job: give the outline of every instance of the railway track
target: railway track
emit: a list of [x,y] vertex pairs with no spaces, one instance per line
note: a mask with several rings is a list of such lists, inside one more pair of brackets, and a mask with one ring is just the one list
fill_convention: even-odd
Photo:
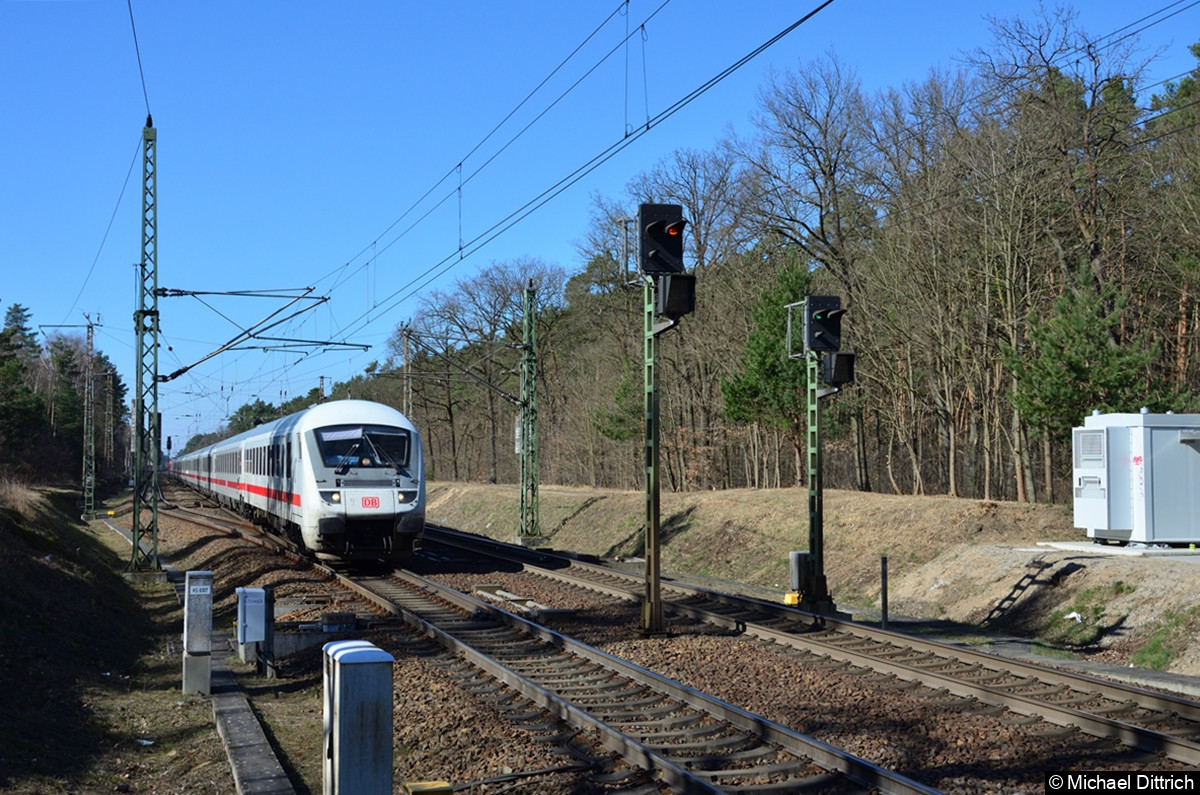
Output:
[[[380,614],[392,615],[463,660],[474,672],[462,675],[464,686],[491,700],[499,710],[537,710],[516,715],[533,721],[548,713],[559,726],[558,740],[583,732],[630,767],[648,772],[647,792],[663,785],[679,793],[876,792],[913,795],[937,792],[920,783],[592,647],[409,571],[395,571],[385,576],[352,575],[316,565]],[[236,535],[274,550],[289,545],[232,517],[214,517],[210,510],[174,509],[178,517]],[[630,777],[627,773],[617,773],[614,780]]]
[[354,578],[353,587],[365,598],[403,618],[406,623],[456,653],[488,677],[510,688],[575,731],[586,731],[629,764],[643,769],[678,793],[751,792],[762,793],[871,791],[914,794],[937,792],[903,776],[579,642],[529,620],[495,608],[485,602],[409,572],[397,572],[388,577]]
[[[705,622],[787,648],[802,656],[797,665],[832,666],[889,681],[922,686],[946,694],[948,706],[985,713],[989,710],[1006,710],[1024,719],[1043,720],[1067,731],[1078,730],[1095,737],[1114,738],[1132,749],[1158,754],[1190,768],[1200,766],[1200,705],[1195,701],[1086,675],[1015,660],[923,638],[809,614],[776,603],[719,593],[674,582],[662,583],[666,614]],[[491,554],[541,579],[627,601],[640,601],[644,590],[642,577],[602,566],[528,550],[438,528],[427,533],[427,544],[451,544],[475,555]]]
[[[802,784],[823,791],[932,792],[930,784],[957,789],[953,768],[929,776],[889,755],[869,750],[874,741],[802,734],[792,717],[769,721],[752,686],[702,706],[703,691],[724,691],[685,673],[682,684],[578,642],[548,628],[412,574],[346,578],[342,572],[328,571],[377,612],[396,615],[470,666],[462,686],[503,709],[535,721],[550,713],[555,735],[585,734],[632,766],[652,772],[651,786],[666,786],[676,792],[793,791]],[[855,675],[867,697],[889,700],[918,691],[938,711],[987,716],[1026,735],[1026,748],[1061,744],[1062,757],[1150,770],[1200,767],[1200,753],[1192,738],[1199,722],[1196,702],[864,626],[818,618],[778,604],[717,593],[671,581],[662,586],[672,620],[721,627],[717,648],[754,637],[768,655],[785,648],[795,670]],[[431,529],[419,564],[443,558],[460,571],[501,572],[552,585],[568,604],[580,588],[605,600],[621,600],[635,613],[644,585],[640,576],[469,536],[468,548],[437,550],[451,538]],[[1048,768],[1040,757],[1026,766],[977,769],[1008,782],[1027,782]],[[1078,733],[1116,739],[1135,751],[1121,754],[1108,740],[1085,742]],[[638,661],[641,642],[617,654]],[[647,659],[645,665],[666,671],[657,660]],[[481,561],[485,551],[499,556],[492,562]],[[838,748],[853,748],[872,763]],[[885,768],[916,774],[913,780]],[[754,714],[733,704],[754,705]],[[1078,758],[1072,748],[1088,749]]]

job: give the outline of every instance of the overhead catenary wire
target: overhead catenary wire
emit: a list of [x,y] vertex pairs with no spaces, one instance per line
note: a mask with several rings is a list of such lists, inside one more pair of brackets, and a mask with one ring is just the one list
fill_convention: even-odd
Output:
[[[1090,43],[1070,48],[1049,59],[1047,64],[1057,68],[1075,56],[1086,53],[1094,55],[1114,47],[1122,41],[1147,30],[1175,16],[1200,4],[1200,0],[1174,0],[1166,5],[1110,32],[1094,39],[1094,53]],[[1149,89],[1159,86],[1167,87],[1174,81],[1193,72],[1185,72],[1150,84],[1141,88]],[[966,107],[988,95],[988,91],[984,90],[965,98],[959,103],[960,107]],[[1187,1],[1188,5],[1131,31],[1129,29],[1156,17]],[[1142,119],[1130,125],[1131,130],[1154,119]],[[1126,31],[1130,31],[1124,35],[1117,36]],[[1175,111],[1169,109],[1168,114]]]
[[[647,120],[646,125],[623,140],[615,142],[578,168],[470,240],[458,240],[454,250],[373,306],[372,311],[383,306],[383,311],[371,316],[371,311],[361,314],[339,329],[344,338],[360,332],[391,309],[407,300],[468,257],[491,242],[613,157],[629,144],[686,106],[765,50],[779,41],[833,1],[829,0],[817,7],[679,99],[676,103]],[[385,251],[397,242],[403,234],[385,243],[379,250]],[[413,223],[413,227],[429,214],[432,209]],[[442,202],[454,196],[456,191],[450,191]],[[639,32],[644,32],[644,25],[639,27]],[[378,239],[371,245],[378,246]]]
[[[467,258],[462,232],[463,202],[463,188],[486,169],[502,154],[520,139],[568,96],[582,85],[584,81],[613,56],[628,42],[629,34],[614,46],[544,108],[531,120],[505,142],[483,162],[463,177],[465,158],[432,187],[396,221],[391,224],[383,234],[393,229],[398,222],[426,199],[452,175],[458,175],[457,187],[453,188],[387,243],[381,251],[385,252],[398,243],[437,210],[453,198],[457,200],[459,234],[457,251],[460,260]],[[644,33],[644,26],[669,4],[671,0],[665,0],[639,25],[639,31]],[[548,77],[518,105],[518,110],[548,81]],[[353,259],[358,259],[368,248],[374,250],[379,240],[378,236],[370,245],[363,248]],[[501,122],[486,138],[491,137],[505,122]],[[331,290],[345,282],[345,277],[334,285]],[[482,146],[482,142],[467,155],[473,154]],[[580,50],[582,43],[567,60]],[[509,120],[517,109],[504,118]],[[554,70],[556,74],[566,61]],[[593,38],[599,27],[585,42]],[[352,259],[338,271],[352,263]]]
[[[901,214],[911,220],[927,218],[952,206],[952,203],[938,204],[943,199],[953,200],[959,195],[954,189],[948,189],[933,196],[926,197],[915,202],[916,207],[902,206],[894,208],[886,215]],[[1123,128],[1124,132],[1135,133],[1146,128],[1147,124],[1200,105],[1200,98],[1160,112],[1127,125]],[[1145,147],[1186,131],[1200,125],[1200,120],[1195,120],[1148,138],[1137,138],[1131,145]],[[973,184],[984,186],[990,183],[996,183],[1003,178],[1019,174],[1031,164],[1006,168],[975,180]]]
[[[652,129],[667,120],[830,5],[835,0],[825,0],[808,12],[649,119],[643,127],[628,135],[624,135],[580,166],[468,241],[465,246],[467,256],[490,243],[521,221],[604,164]],[[457,249],[420,273],[415,278],[385,297],[385,312],[401,303],[451,269],[462,259]],[[371,320],[363,322],[370,314],[364,312],[350,322],[349,326],[340,330],[344,337],[365,327]]]
[[1104,37],[1106,39],[1112,39],[1104,46],[1111,47],[1126,39],[1139,34],[1144,31],[1200,4],[1200,0],[1193,0],[1185,6],[1141,27],[1116,38],[1116,35],[1143,22],[1187,1],[1188,0],[1175,0],[1175,1],[1120,28]]
[[134,46],[145,104],[148,122],[147,126],[149,126],[149,120],[152,116],[144,70],[140,53],[140,50],[132,6],[132,0],[127,0],[127,6]]
[[130,165],[114,206],[107,225],[90,267],[74,300],[65,314],[63,322],[68,318],[77,305],[88,285],[105,246],[122,202],[131,177],[137,164],[137,159],[142,150],[143,140],[139,134],[138,139]]
[[[1111,48],[1121,41],[1142,32],[1200,4],[1200,0],[1175,0],[1166,5],[1094,40],[1096,44],[1093,55]],[[937,204],[944,199],[954,199],[957,195],[952,188],[915,201],[916,207],[909,206],[893,207],[886,215],[902,214],[912,220],[926,218],[946,208],[950,204]],[[1139,118],[1124,127],[1125,132],[1136,132],[1152,122],[1197,105],[1195,101],[1177,107],[1164,109],[1152,116]],[[1149,138],[1138,139],[1134,145],[1146,146],[1181,132],[1197,124],[1191,123]],[[1090,46],[1086,44],[1059,53],[1056,59],[1051,59],[1050,65],[1057,66],[1074,56],[1089,51]],[[977,180],[976,184],[985,185],[1010,175],[1020,173],[1022,165],[1002,170]],[[1197,72],[1193,70],[1156,81],[1140,88],[1170,87],[1174,81]],[[963,99],[960,105],[964,107],[984,97],[987,92],[980,92]],[[1119,34],[1155,17],[1160,17],[1123,35]],[[1186,2],[1187,5],[1161,17],[1165,12]]]
[[[333,277],[339,276],[329,288],[331,292],[347,282],[361,267],[348,272],[347,267],[370,250],[374,258],[394,245],[440,207],[453,198],[458,198],[459,241],[455,250],[463,260],[470,254],[464,252],[466,245],[462,239],[462,187],[479,174],[501,154],[574,90],[607,59],[620,49],[621,43],[614,47],[594,64],[565,91],[560,94],[530,122],[512,136],[484,162],[464,177],[462,173],[464,163],[491,139],[557,74],[621,11],[628,8],[628,0],[622,0],[607,17],[544,78],[453,167],[448,171],[373,240],[357,252],[349,261],[317,280],[317,284]],[[378,246],[379,241],[420,206],[442,185],[451,177],[458,175],[458,184],[447,191],[445,195],[382,247]],[[659,14],[671,1],[663,0],[638,28],[644,32],[644,23]],[[355,320],[367,318],[369,323],[372,312],[380,306],[377,302]]]
[[[628,5],[629,0],[620,0],[615,9],[600,23],[553,69],[487,133],[439,179],[431,186],[369,243],[350,258],[345,264],[334,271],[340,270],[362,257],[381,237],[385,236],[435,192],[441,185],[457,174],[461,177],[462,165],[475,154],[556,75],[624,8]],[[332,273],[317,281],[322,281],[332,275]]]
[[[127,173],[116,202],[92,263],[76,297],[64,317],[64,322],[77,305],[88,285],[106,243],[137,161],[137,156],[142,150],[142,138],[139,132],[137,145]],[[150,104],[132,6],[132,0],[127,0],[127,8],[139,75],[147,116],[147,124],[151,116]]]
[[[613,145],[607,148],[586,163],[539,194],[487,229],[469,240],[462,240],[461,232],[454,251],[446,258],[434,263],[411,280],[394,291],[382,300],[375,303],[372,310],[383,306],[385,311],[393,308],[407,299],[449,270],[456,264],[455,259],[460,260],[476,252],[532,213],[537,210],[621,151],[622,146]],[[702,84],[693,94],[685,95],[678,107],[673,106],[653,117],[648,114],[646,124],[636,133],[628,136],[631,140],[635,140],[707,90]],[[384,232],[364,248],[356,258],[369,249],[374,250],[377,257],[381,247],[385,252],[388,247],[395,244],[395,240],[381,243],[381,239],[393,230],[399,223],[410,215],[412,210],[419,206],[421,201],[436,192],[439,183],[433,186],[424,196],[391,224]],[[375,313],[373,318],[370,312],[352,319],[349,323],[338,325],[339,331],[344,337],[360,332],[381,318],[383,313]],[[320,351],[315,351],[300,358],[319,355]],[[495,127],[489,137],[503,126],[503,122]],[[763,48],[770,45],[776,38],[763,45]],[[638,31],[644,33],[644,28],[639,26]],[[1142,30],[1160,21],[1145,26]],[[752,58],[755,53],[751,53],[747,58]],[[790,28],[780,35],[786,35]],[[455,195],[452,190],[448,197]],[[478,146],[471,153],[477,152]],[[448,176],[454,172],[453,168]],[[1144,17],[1139,22],[1148,18]]]
[[[548,201],[604,162],[610,157],[614,155],[617,150],[607,150],[596,160],[588,164],[581,173],[570,175],[565,182],[561,182],[552,188],[548,195],[543,194],[535,198],[534,202],[521,208],[514,214],[502,219],[501,223],[485,231],[484,235],[478,236],[470,241],[463,241],[461,231],[461,202],[459,219],[460,233],[455,250],[459,260],[463,259],[483,245],[489,242],[532,212],[544,205]],[[368,312],[356,318],[348,324],[340,327],[344,336],[357,326],[357,330],[361,330],[373,322],[371,318],[372,312],[380,306],[392,301],[385,309],[390,309],[396,305],[395,298],[409,288],[415,286],[416,290],[429,284],[431,280],[446,272],[454,263],[450,261],[444,260],[436,264],[422,274],[418,276],[416,281],[403,286],[398,291],[394,292],[381,302],[376,301]],[[532,91],[502,121],[495,126],[481,142],[468,153],[469,156],[479,150],[485,141],[490,138],[503,127],[504,123],[514,115],[517,109],[525,105],[550,78],[547,77]],[[761,47],[751,53],[741,62],[733,64],[729,71],[735,70],[739,66],[762,50],[774,43],[779,38],[791,31],[794,27],[789,27],[776,37],[770,40]],[[379,241],[381,235],[366,246],[356,257],[369,250],[373,251],[373,256],[378,257],[380,252]],[[413,208],[420,204],[419,200],[386,229],[384,235],[404,218],[408,216]],[[681,102],[680,107],[687,104],[691,99],[707,90],[707,86],[702,86],[690,97],[685,97]],[[457,194],[461,198],[461,185],[471,178],[460,178],[460,186],[447,194],[447,199]],[[585,42],[593,36],[612,17],[611,13],[607,20],[595,29]],[[383,244],[384,251],[395,243],[399,236]],[[637,30],[640,35],[645,36],[645,23],[638,26]],[[628,8],[628,3],[622,3],[613,13]],[[643,128],[643,132],[655,123],[648,117],[646,127]],[[461,171],[462,164],[460,161],[449,174],[455,171]],[[430,210],[415,221],[413,225],[417,224],[429,214]],[[669,109],[668,113],[660,114],[659,120],[670,115],[673,111]],[[568,56],[555,71],[556,72],[572,57]],[[719,81],[724,75],[718,75],[713,82]],[[572,56],[580,49],[581,45],[573,51]],[[422,199],[431,195],[428,190]],[[471,173],[473,177],[482,167]],[[494,231],[496,233],[489,236],[485,233]],[[401,301],[413,293],[410,291]],[[381,313],[375,313],[375,318],[379,317]],[[430,190],[436,190],[436,185]],[[644,80],[648,79],[644,73]],[[412,228],[411,225],[405,232]],[[494,159],[495,155],[488,160]],[[343,283],[340,279],[338,284]],[[645,94],[648,96],[648,89]],[[657,9],[661,10],[662,6]],[[333,289],[336,289],[336,284]]]
[[[627,143],[620,140],[488,229],[466,243],[466,257],[485,246],[519,222],[621,151]],[[830,3],[825,2],[718,74],[681,98],[673,105],[648,120],[646,126],[629,138],[630,142],[671,116],[786,35]],[[406,301],[433,281],[453,268],[464,256],[457,250],[423,271],[420,275],[385,298],[384,312]],[[363,322],[367,315],[360,315],[341,330],[348,336],[365,327],[371,321]],[[1159,19],[1135,31],[1139,32],[1163,21]],[[1142,18],[1139,22],[1159,14],[1162,10]],[[1196,0],[1181,11],[1200,3]],[[1129,24],[1114,33],[1129,29]],[[1115,34],[1109,34],[1102,39],[1110,38]],[[1178,108],[1166,113],[1182,110]]]

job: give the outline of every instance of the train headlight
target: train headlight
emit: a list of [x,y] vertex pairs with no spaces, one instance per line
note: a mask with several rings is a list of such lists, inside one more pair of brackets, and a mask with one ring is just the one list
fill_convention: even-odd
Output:
[[320,496],[324,501],[335,504],[340,504],[341,500],[341,495],[340,491],[321,491]]
[[416,499],[417,493],[416,491],[397,491],[398,504],[404,504],[412,502]]

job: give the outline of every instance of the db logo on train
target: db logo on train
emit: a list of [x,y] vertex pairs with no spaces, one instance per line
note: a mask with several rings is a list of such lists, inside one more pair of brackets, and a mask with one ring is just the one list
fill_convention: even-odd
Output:
[[361,502],[364,509],[375,509],[380,508],[381,502],[379,497],[363,497]]

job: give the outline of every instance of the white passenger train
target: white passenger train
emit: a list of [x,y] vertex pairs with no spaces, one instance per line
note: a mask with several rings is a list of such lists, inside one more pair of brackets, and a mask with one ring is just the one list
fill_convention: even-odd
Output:
[[384,558],[401,561],[411,554],[424,529],[425,490],[422,448],[419,432],[407,417],[389,406],[363,400],[340,400],[317,405],[196,451],[173,458],[170,467],[173,476],[240,513],[288,537],[320,559],[362,561]]

